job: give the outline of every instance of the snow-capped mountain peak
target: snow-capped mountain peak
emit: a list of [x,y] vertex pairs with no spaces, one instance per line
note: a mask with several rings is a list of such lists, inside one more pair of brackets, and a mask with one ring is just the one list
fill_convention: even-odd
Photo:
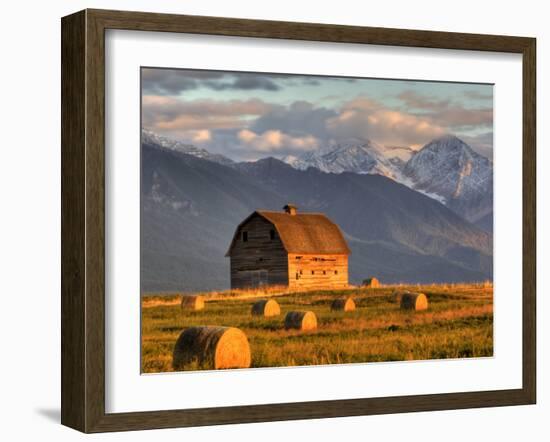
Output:
[[431,141],[426,145],[409,160],[403,169],[403,173],[414,183],[413,188],[428,193],[436,194],[445,199],[446,205],[469,220],[474,222],[492,212],[493,190],[492,185],[493,167],[490,160],[474,151],[471,147],[459,138],[452,135],[446,135]]
[[346,140],[330,146],[305,153],[299,156],[289,156],[282,158],[282,160],[297,169],[304,170],[310,167],[313,167],[328,173],[335,173],[352,172],[362,174],[380,174],[399,181],[402,177],[398,166],[392,162],[390,158],[385,156],[385,148],[369,140],[357,140]]
[[143,143],[156,145],[167,149],[176,151],[221,164],[228,165],[235,164],[232,160],[222,155],[217,154],[213,154],[205,149],[167,137],[158,134],[148,129],[142,128],[141,137],[141,142]]
[[431,141],[418,151],[402,146],[382,146],[369,140],[349,140],[327,147],[297,156],[288,156],[281,159],[296,169],[304,170],[313,167],[328,173],[336,173],[351,172],[363,174],[380,174],[434,198],[468,220],[474,222],[492,216],[492,203],[493,199],[492,182],[493,166],[490,160],[474,151],[469,145],[454,135],[445,135]]

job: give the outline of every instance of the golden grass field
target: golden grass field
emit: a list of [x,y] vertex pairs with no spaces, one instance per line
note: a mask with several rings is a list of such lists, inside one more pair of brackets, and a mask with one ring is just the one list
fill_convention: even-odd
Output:
[[[205,309],[198,311],[183,311],[180,306],[181,295],[143,294],[142,299],[142,373],[172,372],[172,354],[175,342],[182,330],[189,326],[210,325],[239,327],[248,337],[252,355],[251,367],[293,366],[390,361],[485,357],[493,355],[493,289],[490,283],[474,284],[416,286],[386,286],[379,288],[353,288],[342,290],[289,293],[275,287],[264,291],[236,291],[201,293],[206,299]],[[311,331],[284,330],[284,315],[291,310],[313,310],[317,316],[318,329]],[[428,311],[401,311],[393,293],[397,291],[408,290],[425,293],[429,302]],[[281,306],[281,316],[267,318],[251,316],[251,307],[254,300],[273,296]],[[353,296],[357,309],[351,312],[334,312],[329,308],[333,299],[344,296]],[[200,367],[190,364],[184,370],[195,370]]]

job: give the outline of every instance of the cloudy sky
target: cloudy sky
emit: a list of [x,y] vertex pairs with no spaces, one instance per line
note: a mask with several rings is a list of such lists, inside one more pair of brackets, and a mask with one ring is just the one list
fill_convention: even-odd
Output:
[[491,85],[394,80],[356,79],[332,77],[212,71],[142,68],[142,126],[156,133],[187,142],[227,156],[235,160],[253,160],[269,156],[297,155],[318,148],[326,148],[340,141],[369,139],[385,146],[409,146],[417,150],[436,137],[449,133],[459,136],[481,154],[492,158],[493,142],[493,89]]

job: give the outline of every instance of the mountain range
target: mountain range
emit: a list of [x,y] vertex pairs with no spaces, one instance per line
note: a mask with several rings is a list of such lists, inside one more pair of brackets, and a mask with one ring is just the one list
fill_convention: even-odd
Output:
[[306,170],[311,166],[324,172],[331,173],[353,172],[363,174],[379,174],[401,182],[405,180],[401,170],[405,163],[403,156],[407,159],[412,155],[413,151],[408,148],[400,148],[386,149],[371,141],[350,140],[332,146],[328,149],[321,149],[306,153],[301,156],[286,156],[281,160],[299,170]]
[[445,136],[429,143],[409,159],[403,169],[404,175],[412,180],[414,189],[441,197],[445,205],[468,220],[488,229],[492,230],[493,194],[493,167],[490,160],[474,151],[471,147],[457,137],[451,136]]
[[154,145],[178,152],[188,154],[193,156],[225,165],[230,165],[234,164],[234,161],[220,154],[213,154],[205,149],[170,138],[159,135],[147,129],[142,129],[141,136],[141,143],[143,144]]
[[153,137],[142,138],[141,231],[141,282],[143,291],[224,289],[229,287],[229,261],[224,256],[236,226],[255,209],[279,210],[288,202],[294,202],[301,211],[323,212],[341,227],[352,251],[350,259],[350,282],[356,283],[373,274],[386,282],[443,282],[476,281],[492,278],[492,235],[464,219],[436,200],[381,174],[349,172],[329,173],[313,166],[303,170],[274,158],[242,163],[228,162],[202,149],[192,149],[188,145],[166,146]]
[[492,185],[493,165],[489,159],[477,153],[468,145],[456,136],[446,135],[432,141],[416,152],[408,147],[391,147],[381,146],[371,141],[350,141],[305,153],[298,157],[288,156],[281,159],[298,170],[306,170],[311,167],[330,173],[354,172],[360,174],[376,174],[383,175],[439,201],[467,220],[488,231],[492,231],[493,191]]

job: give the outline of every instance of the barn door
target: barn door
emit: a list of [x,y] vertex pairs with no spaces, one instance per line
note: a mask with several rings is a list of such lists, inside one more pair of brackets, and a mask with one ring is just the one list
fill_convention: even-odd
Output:
[[258,271],[253,271],[252,280],[253,278],[253,285],[259,287],[259,286],[263,286],[268,284],[268,271],[266,270],[256,270]]
[[261,270],[256,270],[242,271],[238,272],[239,274],[239,278],[243,283],[244,286],[253,287],[257,287],[264,286],[269,284],[269,274],[268,270],[263,269]]

